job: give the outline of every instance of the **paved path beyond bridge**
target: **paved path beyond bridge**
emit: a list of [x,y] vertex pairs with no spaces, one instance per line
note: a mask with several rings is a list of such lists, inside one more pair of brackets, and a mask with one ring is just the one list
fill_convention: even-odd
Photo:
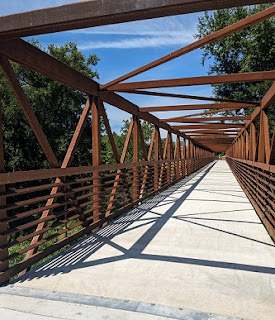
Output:
[[47,303],[52,309],[55,303],[68,304],[68,312],[74,308],[79,311],[62,317],[55,313],[56,318],[71,319],[80,319],[89,305],[92,309],[88,312],[94,312],[89,319],[162,319],[166,318],[181,319],[246,319],[269,320],[275,319],[275,247],[249,201],[233,175],[225,161],[217,161],[173,186],[117,219],[111,224],[82,240],[37,269],[27,273],[21,280],[0,289],[0,307],[5,308],[5,312],[30,312],[39,301],[36,310],[41,316],[51,316],[45,312]]

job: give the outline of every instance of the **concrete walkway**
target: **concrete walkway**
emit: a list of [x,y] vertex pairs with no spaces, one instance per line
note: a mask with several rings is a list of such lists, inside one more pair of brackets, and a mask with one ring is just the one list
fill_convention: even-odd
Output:
[[[192,176],[180,182],[121,217],[95,234],[89,236],[55,258],[27,274],[20,281],[0,289],[1,320],[8,319],[3,311],[37,314],[42,318],[27,318],[34,319],[54,318],[53,314],[47,313],[46,305],[60,304],[64,304],[64,313],[54,314],[59,319],[81,319],[86,309],[90,308],[91,319],[162,319],[166,318],[181,319],[241,319],[272,320],[275,316],[275,248],[249,201],[234,177],[225,161],[219,161],[208,166]],[[66,315],[71,308],[80,312],[70,312],[70,317]]]

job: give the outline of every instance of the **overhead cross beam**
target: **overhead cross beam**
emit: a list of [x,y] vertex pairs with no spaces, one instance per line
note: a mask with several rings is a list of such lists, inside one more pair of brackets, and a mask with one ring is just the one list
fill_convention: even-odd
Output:
[[233,108],[227,107],[229,108],[225,108],[214,110],[210,110],[198,113],[194,113],[182,116],[185,118],[192,118],[196,119],[197,116],[213,114],[215,114],[228,111],[243,109],[241,108],[243,107]]
[[0,53],[4,55],[11,60],[20,64],[21,65],[39,73],[49,78],[59,82],[72,88],[80,91],[84,92],[89,95],[98,95],[99,86],[98,83],[79,72],[70,67],[46,53],[32,45],[20,39],[4,41],[0,44]]
[[185,137],[184,133],[174,130],[167,124],[163,122],[160,122],[158,118],[148,113],[141,113],[136,105],[115,93],[104,91],[100,92],[98,83],[70,67],[30,44],[20,39],[11,40],[3,41],[4,45],[0,47],[0,54],[2,54],[9,59],[22,65],[47,77],[75,89],[83,92],[89,95],[98,96],[103,100],[120,109],[135,115],[139,115],[141,119],[148,121],[166,130],[172,130],[172,133],[179,134],[183,137]]
[[250,117],[250,120],[246,122],[244,127],[234,141],[235,142],[246,129],[256,120],[260,117],[261,111],[266,109],[272,105],[274,102],[275,104],[275,82],[273,82],[273,83],[263,98],[261,102],[261,105],[254,110]]
[[[233,24],[228,26],[190,44],[184,47],[141,67],[102,86],[103,89],[110,88],[116,84],[149,70],[169,61],[190,52],[203,46],[211,43],[227,36],[252,25],[258,23],[275,15],[275,6],[272,7],[257,13]],[[245,5],[245,1],[243,1],[238,4]],[[216,1],[215,2],[223,3],[226,1]],[[202,7],[201,10],[205,10]]]
[[190,130],[186,131],[186,134],[190,135],[191,134],[196,134],[200,135],[202,134],[204,135],[216,133],[223,134],[223,133],[236,134],[241,130],[239,129],[200,129],[202,130],[199,129],[195,130]]
[[222,9],[231,7],[271,2],[266,0],[226,0],[220,1],[198,0],[164,0],[160,1],[156,0],[147,1],[135,0],[120,0],[118,5],[117,1],[109,0],[91,0],[48,8],[1,17],[0,22],[0,39],[11,38],[16,38],[40,34],[91,27],[140,20],[173,15],[183,14],[201,11],[210,10]]
[[213,104],[204,104],[184,105],[180,105],[174,106],[176,105],[166,106],[159,106],[141,107],[138,109],[142,112],[161,112],[166,111],[164,112],[171,111],[175,111],[194,110],[215,109],[219,110],[220,109],[226,108],[236,110],[234,109],[244,108],[248,108],[255,107],[255,105],[249,104],[244,104],[224,103],[217,103]]
[[208,97],[190,95],[171,93],[157,92],[153,91],[139,90],[125,90],[122,92],[133,94],[147,95],[152,96],[165,97],[178,98],[196,100],[209,101],[222,102],[226,102],[235,103],[241,105],[245,104],[258,105],[260,104],[260,101],[251,101],[239,100],[222,98]]
[[171,79],[154,80],[134,82],[121,83],[110,86],[107,90],[114,91],[120,91],[136,89],[145,89],[154,88],[173,87],[188,86],[201,85],[208,85],[228,83],[235,83],[250,82],[270,80],[275,80],[275,71],[260,71],[258,72],[238,73],[206,76],[185,78]]
[[172,122],[191,123],[203,122],[222,121],[230,121],[235,120],[233,121],[240,120],[248,120],[251,118],[248,116],[226,116],[222,117],[222,116],[220,117],[209,117],[193,118],[177,117],[164,119],[160,119],[161,121],[166,122]]
[[244,124],[225,124],[214,123],[210,124],[201,124],[195,125],[197,124],[188,125],[184,125],[172,126],[172,128],[176,130],[187,129],[220,129],[237,128],[243,128],[244,126]]

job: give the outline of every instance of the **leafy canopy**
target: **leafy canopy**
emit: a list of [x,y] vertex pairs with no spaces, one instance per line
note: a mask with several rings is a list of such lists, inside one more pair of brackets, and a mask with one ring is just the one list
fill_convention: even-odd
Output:
[[[209,63],[209,74],[224,74],[244,72],[267,71],[275,69],[275,18],[269,19],[233,34],[215,42],[204,46],[203,51],[202,64],[204,65],[207,60]],[[241,7],[230,9],[218,10],[211,13],[206,12],[203,16],[199,18],[196,37],[201,38],[260,11],[272,5],[261,5],[246,7]],[[264,82],[237,83],[213,85],[213,92],[216,97],[244,100],[261,100],[271,85],[269,80]],[[275,123],[274,106],[268,109],[271,128],[273,128]],[[252,110],[246,109],[239,111],[230,111],[229,114],[235,114],[244,113],[251,114]]]
[[[63,159],[87,98],[86,94],[72,89],[55,81],[47,78],[40,74],[13,63],[12,66],[23,89],[48,139],[50,144],[60,163]],[[45,168],[49,167],[47,160],[20,108],[2,72],[0,72],[0,91],[2,95],[1,103],[2,105],[4,122],[3,126],[4,134],[5,163],[6,171],[26,170],[40,168]],[[92,78],[98,77],[98,73],[91,69],[98,64],[99,58],[95,55],[91,55],[86,58],[82,52],[78,50],[75,43],[67,43],[61,46],[50,44],[46,50],[49,54],[78,71]],[[91,164],[91,122],[89,118],[75,156],[75,164]],[[33,42],[34,45],[41,48],[40,42]]]

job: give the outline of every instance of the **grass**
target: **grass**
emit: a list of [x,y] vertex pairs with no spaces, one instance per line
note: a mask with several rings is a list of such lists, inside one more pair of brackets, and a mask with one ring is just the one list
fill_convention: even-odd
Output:
[[[50,247],[57,242],[60,241],[66,237],[71,235],[82,229],[82,226],[78,226],[72,229],[65,233],[58,235],[58,232],[66,227],[70,227],[80,220],[72,220],[65,225],[61,225],[54,228],[44,233],[43,240],[56,234],[56,237],[38,246],[38,252],[43,252],[46,248]],[[43,263],[47,261],[68,248],[75,242],[80,240],[80,238],[69,244],[65,246],[44,258],[39,261],[31,266],[31,269],[35,268]],[[31,243],[31,239],[18,244],[13,246],[8,249],[9,256],[20,251],[21,250],[27,248]],[[9,260],[9,269],[24,260],[26,253],[23,253],[14,258]],[[12,281],[18,278],[18,274],[9,279]],[[81,238],[86,237],[86,235]]]

